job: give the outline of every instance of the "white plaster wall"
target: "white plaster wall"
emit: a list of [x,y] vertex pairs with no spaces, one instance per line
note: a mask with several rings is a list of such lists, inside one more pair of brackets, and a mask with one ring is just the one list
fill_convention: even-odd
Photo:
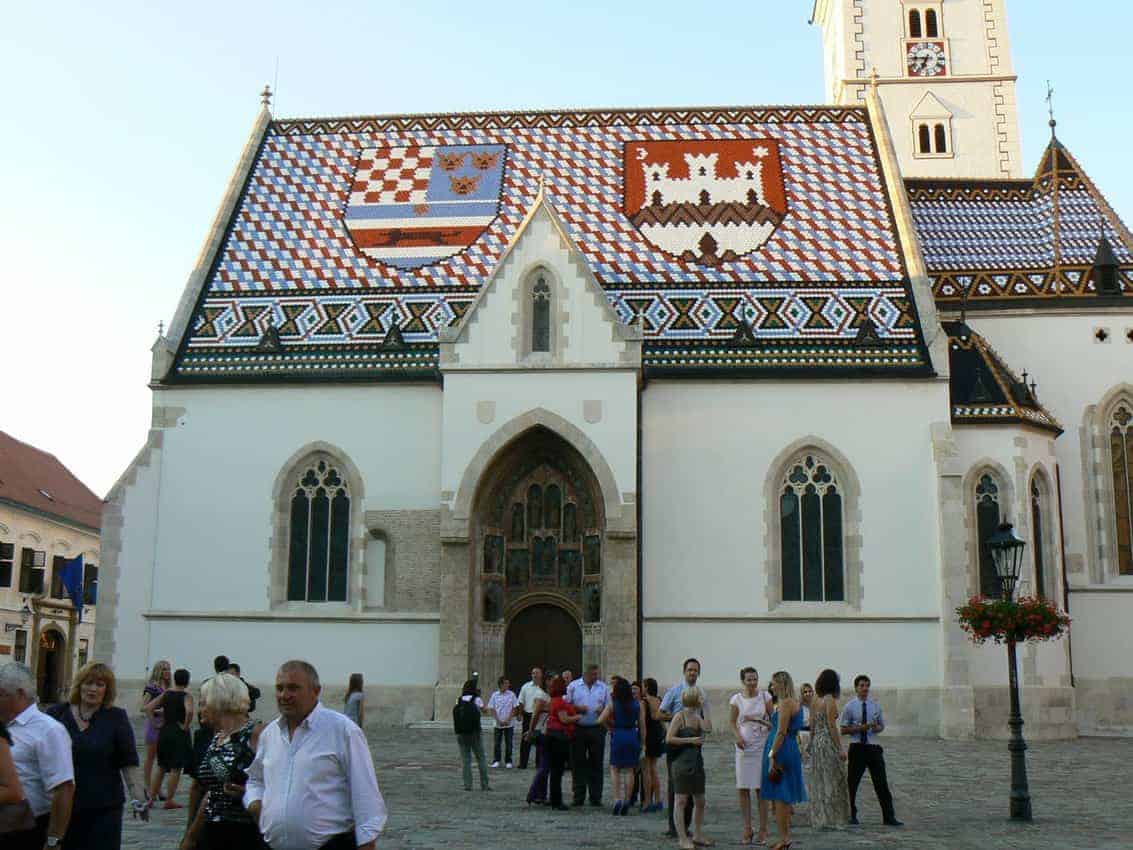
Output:
[[671,684],[678,680],[684,659],[693,655],[702,661],[702,682],[708,687],[734,687],[738,690],[738,671],[745,666],[756,666],[765,687],[773,672],[782,668],[791,673],[796,682],[813,681],[818,672],[828,667],[839,672],[846,693],[855,675],[868,672],[875,686],[910,688],[939,686],[938,650],[939,628],[936,622],[837,623],[765,622],[646,623],[644,634],[643,675],[657,678],[659,682]]
[[[212,672],[212,658],[223,652],[240,663],[243,677],[256,683],[272,683],[279,664],[295,657],[315,664],[324,686],[337,693],[352,672],[363,672],[366,685],[435,685],[438,653],[438,627],[436,623],[327,622],[239,621],[161,620],[151,623],[152,658],[169,658],[175,667],[182,666],[192,671],[194,687]],[[271,695],[265,692],[265,705],[271,705]]]
[[164,431],[163,478],[158,508],[157,567],[152,604],[156,609],[265,611],[268,601],[272,490],[277,476],[293,454],[317,440],[341,448],[360,471],[365,489],[364,509],[377,510],[435,508],[438,503],[441,390],[435,385],[378,385],[172,389],[158,391],[159,404],[186,409],[175,426]]
[[[1067,430],[1056,442],[1055,447],[1062,485],[1061,492],[1068,576],[1072,587],[1090,584],[1088,565],[1093,557],[1088,536],[1081,431],[1086,407],[1098,404],[1109,391],[1122,383],[1133,383],[1133,346],[1124,334],[1133,327],[1133,310],[1053,314],[1049,311],[1015,312],[1009,315],[969,314],[969,325],[982,334],[1014,370],[1026,369],[1038,385],[1038,398]],[[1110,342],[1097,343],[1094,334],[1099,327],[1108,329]],[[1075,600],[1072,593],[1071,612],[1075,617]]]
[[[487,439],[509,421],[536,408],[543,408],[565,419],[580,429],[594,442],[613,472],[619,493],[636,492],[636,373],[632,371],[530,371],[526,372],[451,372],[446,374],[444,397],[444,439],[441,478],[443,491],[454,494],[458,492],[464,474],[474,456]],[[591,423],[586,420],[583,409],[585,401],[599,401],[601,406],[601,421]],[[493,407],[491,421],[483,423],[476,413],[479,402],[489,402]]]
[[1072,599],[1074,621],[1072,625],[1072,633],[1075,677],[1084,679],[1133,678],[1133,617],[1129,616],[1133,608],[1133,594],[1123,592],[1100,591],[1089,593],[1075,594]]
[[643,395],[643,475],[644,615],[751,615],[767,613],[764,524],[764,488],[769,465],[781,451],[805,435],[815,435],[836,447],[852,463],[862,487],[863,614],[938,616],[940,602],[937,489],[930,444],[930,423],[948,417],[947,384],[934,380],[912,383],[886,382],[686,382],[652,380]]

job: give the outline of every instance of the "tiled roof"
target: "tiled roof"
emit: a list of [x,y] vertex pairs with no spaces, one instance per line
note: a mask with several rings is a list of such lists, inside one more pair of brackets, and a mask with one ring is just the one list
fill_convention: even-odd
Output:
[[[260,377],[360,377],[421,375],[436,370],[438,330],[458,320],[492,272],[541,186],[623,322],[642,322],[645,363],[671,368],[809,369],[926,372],[928,363],[867,111],[861,108],[803,107],[663,111],[469,114],[271,121],[168,380],[254,379]],[[702,191],[678,203],[641,184],[645,165],[666,162],[668,180],[652,175],[676,195],[696,179],[692,154],[714,189],[762,174],[764,192],[722,204]],[[756,345],[742,357],[730,343],[741,327],[749,329]],[[708,225],[720,239],[684,245],[680,240]],[[865,343],[858,339],[863,323],[873,328]],[[395,326],[401,339],[386,343]]]
[[26,508],[98,531],[101,523],[102,500],[91,491],[64,466],[55,456],[17,440],[4,432],[0,432],[0,501]]
[[1103,232],[1119,261],[1123,294],[1133,294],[1133,236],[1067,149],[1056,139],[1052,139],[1032,180],[905,180],[913,217],[939,305],[955,307],[967,291],[969,309],[1002,306],[1097,302],[1090,272]]
[[1063,430],[1060,424],[1038,401],[1035,386],[1028,385],[1025,372],[1022,378],[1011,371],[986,339],[962,322],[949,321],[942,324],[949,338],[951,418],[954,424],[1028,424],[1060,434]]

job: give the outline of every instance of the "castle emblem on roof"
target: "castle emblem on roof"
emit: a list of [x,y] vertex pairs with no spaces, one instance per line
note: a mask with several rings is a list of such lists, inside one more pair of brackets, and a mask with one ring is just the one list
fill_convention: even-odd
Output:
[[461,252],[479,238],[497,216],[507,145],[491,145],[395,146],[363,149],[358,159],[343,220],[357,247],[363,253],[390,266],[409,269],[436,263]]
[[624,207],[626,215],[651,244],[682,260],[714,267],[756,250],[766,243],[787,213],[778,142],[769,138],[699,141],[631,142],[624,147]]

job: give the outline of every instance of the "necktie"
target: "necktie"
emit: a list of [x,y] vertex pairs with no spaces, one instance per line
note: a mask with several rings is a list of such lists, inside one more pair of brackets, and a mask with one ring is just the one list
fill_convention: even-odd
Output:
[[[862,700],[861,707],[861,724],[866,727],[867,721],[867,704]],[[861,734],[861,744],[868,744],[868,730],[864,728]]]

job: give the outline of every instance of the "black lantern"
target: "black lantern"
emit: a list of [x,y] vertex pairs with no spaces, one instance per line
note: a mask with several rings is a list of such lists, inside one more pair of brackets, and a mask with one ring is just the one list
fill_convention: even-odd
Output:
[[1012,600],[1021,569],[1023,552],[1026,544],[1015,532],[1012,524],[1004,522],[998,528],[988,539],[986,545],[990,551],[997,574],[1002,586],[1004,598]]

